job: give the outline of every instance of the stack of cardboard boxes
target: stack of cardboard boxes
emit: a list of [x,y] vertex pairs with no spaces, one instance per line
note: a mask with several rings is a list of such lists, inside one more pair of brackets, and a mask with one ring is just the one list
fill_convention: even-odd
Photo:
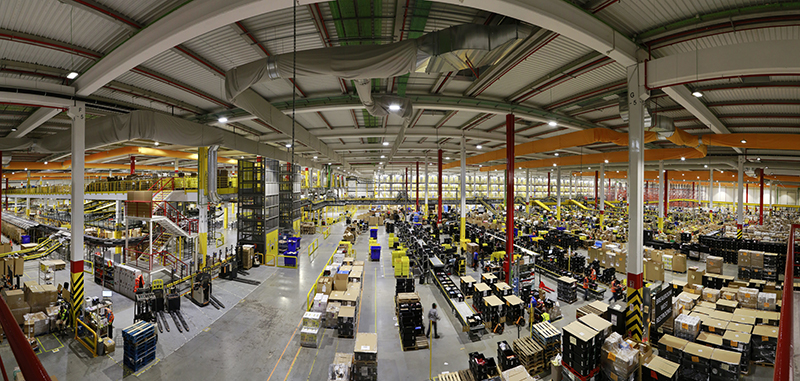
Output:
[[127,195],[126,212],[127,216],[143,218],[152,218],[152,209],[153,191],[129,191]]

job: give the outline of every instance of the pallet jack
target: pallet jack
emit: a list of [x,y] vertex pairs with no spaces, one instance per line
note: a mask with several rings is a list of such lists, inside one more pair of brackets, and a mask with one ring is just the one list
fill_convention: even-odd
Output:
[[[166,309],[169,314],[172,318],[179,332],[189,331],[189,327],[181,313],[180,308],[180,295],[177,293],[171,293],[166,295]],[[183,326],[183,330],[181,329],[181,325]]]
[[255,280],[240,278],[237,276],[240,274],[246,276],[250,274],[241,268],[241,263],[240,259],[242,254],[242,246],[238,245],[236,254],[230,260],[221,266],[220,271],[220,278],[252,285],[260,285],[260,282]]
[[203,307],[210,304],[218,310],[226,307],[212,294],[211,275],[206,272],[200,272],[193,277],[192,284],[192,288],[190,294],[190,298],[194,303],[200,307]]

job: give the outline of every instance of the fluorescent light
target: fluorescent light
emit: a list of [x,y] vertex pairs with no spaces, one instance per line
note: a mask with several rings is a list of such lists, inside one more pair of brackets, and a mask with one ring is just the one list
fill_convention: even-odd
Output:
[[589,171],[591,168],[592,167],[588,167]]
[[761,161],[761,158],[759,157],[758,156],[757,161]]
[[476,149],[478,149],[478,150],[482,149],[482,146],[480,145],[476,145]]
[[482,168],[482,165],[479,165],[479,168]]
[[379,165],[383,165],[383,162],[379,162]]
[[619,171],[616,171],[616,173],[619,173]]
[[71,73],[67,74],[67,78],[71,80],[77,78],[79,75],[79,73],[75,72],[69,72]]
[[313,159],[318,159],[318,156],[314,156]]
[[159,146],[160,143],[159,142],[155,142],[154,144],[155,146]]
[[556,166],[558,165],[555,163],[553,163],[554,168]]
[[703,93],[699,91],[695,91],[691,94],[694,96],[698,98],[702,97],[703,95]]
[[400,105],[396,104],[393,104],[389,105],[389,110],[392,111],[399,111],[401,109]]
[[445,160],[449,160],[452,158],[449,157],[445,157]]
[[24,168],[25,171],[29,170],[27,169],[29,168]]
[[389,142],[385,141],[381,144],[384,146],[388,146],[389,144]]
[[380,159],[381,158],[385,158],[385,155],[381,155]]
[[557,122],[555,121],[549,121],[548,124],[549,126],[553,127],[557,126]]
[[522,168],[523,167],[519,167],[517,168],[521,170]]
[[606,159],[606,160],[603,161],[606,163],[610,162]]
[[11,128],[12,133],[13,132],[17,131],[17,128]]
[[742,139],[741,142],[742,144],[746,144],[748,142],[746,140]]
[[220,117],[219,119],[218,117],[218,122],[220,123],[224,123],[228,122],[228,118],[224,117]]
[[244,159],[244,156],[239,157],[242,159]]
[[328,165],[332,165],[333,164],[329,162]]
[[681,157],[681,161],[685,161],[685,157]]
[[559,156],[559,154],[557,151],[555,154],[554,152],[554,156],[557,156],[555,157]]
[[292,146],[292,144],[291,143],[288,143],[284,146],[287,148],[291,148]]
[[708,165],[704,165],[704,168],[708,168]]
[[45,161],[44,164],[47,165],[48,163],[48,161]]

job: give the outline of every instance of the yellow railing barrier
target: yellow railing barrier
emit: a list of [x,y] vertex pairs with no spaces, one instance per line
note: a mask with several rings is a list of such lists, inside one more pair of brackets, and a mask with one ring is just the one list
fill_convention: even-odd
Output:
[[[277,258],[277,264],[276,262],[277,267],[284,268],[290,268],[294,269],[298,268],[298,266],[299,256],[278,255]],[[295,263],[293,266],[288,265],[284,264],[286,263],[286,258],[290,258],[294,259]],[[281,261],[281,258],[283,258],[283,261]]]
[[[163,181],[170,178],[145,178],[145,179],[114,181],[98,181],[86,184],[84,188],[85,193],[115,193],[133,191],[142,191],[150,189],[157,181]],[[9,194],[69,194],[71,189],[69,185],[56,185],[52,186],[45,186],[28,189],[24,188],[13,188],[6,191]],[[197,177],[173,177],[174,185],[175,190],[197,190]],[[230,190],[237,186],[237,182],[235,177],[228,177],[232,179],[230,187],[219,188],[218,193],[234,193]]]
[[88,343],[85,338],[78,336],[78,329],[75,330],[75,339],[80,342],[89,350],[93,357],[97,357],[97,335],[96,331],[92,330],[88,325],[79,319],[75,319],[76,323],[82,326],[89,332],[90,332],[93,339],[92,343]]
[[[313,304],[313,299],[316,292],[316,287],[318,283],[324,272],[324,269],[318,276],[315,280],[311,288],[307,294],[306,301],[306,310],[309,312]],[[336,253],[336,250],[334,250],[326,263],[325,267],[331,265],[333,258]]]
[[328,226],[324,228],[323,227],[322,234],[325,240],[326,239],[330,236],[330,226]]
[[307,248],[308,256],[309,258],[316,252],[319,247],[318,238],[311,242]]

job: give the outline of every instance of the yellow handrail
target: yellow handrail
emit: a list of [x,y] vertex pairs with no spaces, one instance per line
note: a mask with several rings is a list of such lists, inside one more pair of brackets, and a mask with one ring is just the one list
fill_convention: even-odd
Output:
[[[312,306],[313,297],[316,293],[316,287],[319,280],[322,276],[324,272],[324,269],[318,276],[315,280],[310,290],[307,294],[306,301],[306,310],[309,312]],[[335,249],[329,258],[325,267],[330,266],[333,260],[333,258],[337,251]]]
[[319,247],[318,238],[317,238],[311,242],[307,248],[308,256],[310,259],[313,253],[314,254],[318,248]]
[[84,338],[78,336],[78,329],[75,330],[75,339],[80,342],[89,350],[93,357],[97,357],[97,335],[96,331],[92,330],[88,325],[79,319],[75,318],[75,322],[83,326],[86,330],[92,334],[93,340],[92,345],[86,342]]
[[330,235],[330,226],[326,226],[328,227],[323,228],[322,232],[324,239],[327,239]]

